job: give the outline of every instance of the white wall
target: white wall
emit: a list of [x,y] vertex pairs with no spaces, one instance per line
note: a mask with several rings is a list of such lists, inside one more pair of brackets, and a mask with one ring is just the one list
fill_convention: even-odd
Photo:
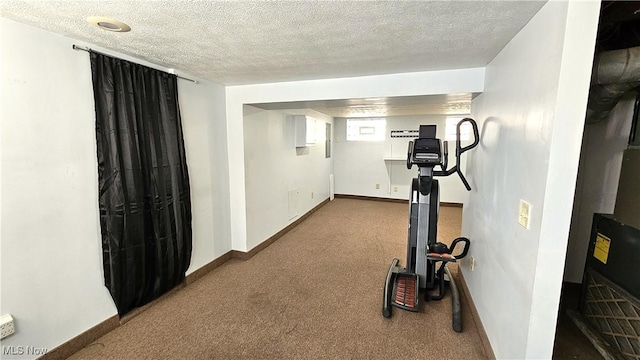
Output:
[[[327,123],[332,124],[334,118],[311,110],[268,111],[245,105],[244,128],[245,175],[247,227],[247,249],[249,250],[267,239],[293,222],[329,197],[329,176],[333,170],[333,157],[325,158],[325,127]],[[315,131],[317,144],[303,148],[296,148],[294,141],[294,121],[286,116],[291,114],[306,115],[314,120],[314,127],[308,130]],[[288,191],[297,189],[291,203],[292,209],[289,208]]]
[[[346,118],[335,118],[334,140],[335,158],[334,169],[336,193],[342,194],[368,196],[408,200],[412,178],[416,177],[418,171],[416,167],[410,170],[406,168],[407,145],[410,138],[391,138],[389,133],[393,130],[418,130],[420,125],[437,125],[437,137],[445,141],[446,115],[419,115],[417,116],[398,116],[386,117],[386,132],[384,141],[378,142],[346,141]],[[457,175],[446,177],[438,177],[440,188],[440,198],[441,202],[461,203],[465,202],[468,196],[467,191]],[[453,167],[455,163],[455,141],[449,141],[449,168]],[[463,171],[466,167],[466,155],[463,155],[461,163]],[[400,158],[400,161],[384,161],[383,158]],[[463,142],[462,146],[467,145],[471,142]],[[380,188],[376,189],[375,184],[380,184]]]
[[247,221],[245,191],[245,173],[250,170],[244,168],[244,149],[243,104],[279,102],[376,97],[406,96],[474,92],[483,91],[484,68],[466,69],[426,72],[347,78],[235,86],[227,87],[226,96],[227,126],[229,147],[234,149],[229,155],[229,172],[232,246],[234,250],[247,251]]
[[[528,358],[535,359],[551,359],[579,154],[599,9],[599,2],[548,2],[486,68],[485,92],[472,102],[472,114],[481,124],[481,143],[468,158],[467,170],[473,189],[464,208],[462,234],[471,238],[470,256],[475,257],[475,270],[471,271],[468,260],[464,261],[461,268],[496,356],[502,359]],[[517,223],[519,198],[532,204],[531,224],[529,231]]]
[[576,190],[567,254],[564,280],[570,282],[581,283],[590,239],[592,222],[594,213],[602,213],[613,214],[615,206],[624,150],[627,150],[633,114],[635,95],[631,94],[618,103],[606,120],[593,124],[587,124],[585,128]]
[[[98,205],[95,117],[91,74],[88,53],[71,50],[72,40],[52,33],[0,18],[1,108],[1,146],[0,157],[2,202],[0,211],[1,231],[1,314],[12,313],[17,333],[1,341],[3,346],[33,346],[51,349],[118,313],[104,284]],[[224,88],[219,85],[203,82],[197,85],[178,81],[188,164],[190,169],[193,206],[194,251],[191,271],[230,249],[228,217],[218,218],[229,199],[215,192],[228,192],[227,171]],[[221,153],[211,152],[218,147]]]
[[218,257],[231,250],[229,209],[226,123],[224,103],[225,91],[223,86],[200,80],[197,84],[187,81],[179,80],[179,98],[191,190],[193,239],[193,250],[191,262],[187,275]]

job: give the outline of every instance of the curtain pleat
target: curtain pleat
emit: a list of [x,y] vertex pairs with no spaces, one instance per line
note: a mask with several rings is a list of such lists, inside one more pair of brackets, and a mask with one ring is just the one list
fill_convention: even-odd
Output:
[[149,302],[182,282],[190,263],[192,247],[192,219],[189,181],[177,92],[177,78],[173,75],[98,53],[90,52],[95,103],[100,215],[105,283],[111,294],[120,315]]

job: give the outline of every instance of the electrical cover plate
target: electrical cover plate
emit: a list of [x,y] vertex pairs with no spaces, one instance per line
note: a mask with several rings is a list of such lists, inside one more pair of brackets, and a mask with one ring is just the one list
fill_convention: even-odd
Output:
[[524,228],[529,229],[530,221],[530,215],[531,205],[527,202],[521,199],[520,200],[518,214],[518,223],[524,227]]

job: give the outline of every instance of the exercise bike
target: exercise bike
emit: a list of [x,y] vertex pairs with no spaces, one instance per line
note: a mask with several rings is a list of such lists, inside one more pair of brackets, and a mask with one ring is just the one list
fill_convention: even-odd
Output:
[[[458,261],[467,255],[470,244],[469,239],[464,237],[455,238],[450,247],[443,243],[437,241],[437,224],[439,212],[439,186],[435,176],[449,176],[457,172],[467,191],[472,190],[460,168],[461,155],[477,146],[479,142],[479,134],[477,124],[472,118],[464,118],[456,125],[456,164],[448,170],[448,142],[444,141],[442,146],[440,139],[436,139],[436,125],[420,125],[418,138],[409,142],[407,158],[407,168],[411,169],[415,164],[419,169],[418,178],[413,178],[410,197],[409,222],[406,268],[398,267],[399,259],[394,258],[385,281],[382,313],[385,318],[391,317],[391,306],[417,312],[419,308],[419,292],[423,292],[425,300],[440,300],[444,297],[446,283],[451,288],[453,309],[452,323],[454,331],[462,332],[460,304],[458,291],[452,276],[447,268],[448,263]],[[474,139],[473,143],[465,147],[461,147],[460,130],[463,123],[469,123],[472,127]],[[436,165],[441,170],[435,170]],[[462,250],[457,250],[460,245]]]

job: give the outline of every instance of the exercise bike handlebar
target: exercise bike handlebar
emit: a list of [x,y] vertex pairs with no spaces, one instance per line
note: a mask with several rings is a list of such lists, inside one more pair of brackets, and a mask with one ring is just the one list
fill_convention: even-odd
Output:
[[[444,160],[442,166],[441,164],[442,171],[434,171],[434,176],[448,176],[457,173],[468,192],[471,188],[460,168],[461,156],[464,152],[468,151],[476,147],[479,143],[479,133],[477,123],[472,118],[464,118],[456,125],[456,165],[450,169],[446,169],[447,166],[448,150],[447,142],[445,140],[444,153]],[[473,143],[465,147],[461,147],[461,127],[465,122],[469,122],[471,124],[474,137]]]
[[[468,118],[464,118],[457,124],[456,131],[456,145],[457,153],[461,154],[476,147],[479,143],[479,133],[477,124],[474,119]],[[460,138],[461,132],[461,127],[464,122],[468,122],[471,124],[474,136],[474,142],[466,147],[461,147],[461,142]]]
[[[461,155],[465,152],[474,148],[479,144],[479,133],[478,129],[477,124],[474,119],[468,118],[464,118],[457,124],[456,133],[456,171],[468,192],[471,188],[463,173],[462,173],[460,169]],[[461,147],[461,127],[464,122],[469,122],[472,127],[474,138],[473,143],[465,147]]]
[[[462,154],[476,147],[479,143],[479,133],[477,123],[472,118],[464,118],[457,123],[456,128],[456,164],[452,168],[448,169],[448,142],[444,141],[444,145],[441,151],[440,140],[435,138],[419,138],[414,141],[409,141],[408,145],[407,160],[407,168],[411,169],[414,164],[424,168],[430,168],[434,170],[430,176],[449,176],[456,172],[468,191],[472,190],[466,178],[460,168]],[[463,147],[461,144],[461,127],[465,122],[469,122],[472,128],[474,139],[470,145]],[[439,166],[441,170],[437,170],[433,169],[435,166]]]
[[407,169],[411,169],[413,165],[412,161],[413,153],[413,141],[409,141],[408,144],[407,164]]
[[443,143],[443,161],[441,165],[441,169],[443,170],[447,169],[448,165],[448,141],[445,140]]

